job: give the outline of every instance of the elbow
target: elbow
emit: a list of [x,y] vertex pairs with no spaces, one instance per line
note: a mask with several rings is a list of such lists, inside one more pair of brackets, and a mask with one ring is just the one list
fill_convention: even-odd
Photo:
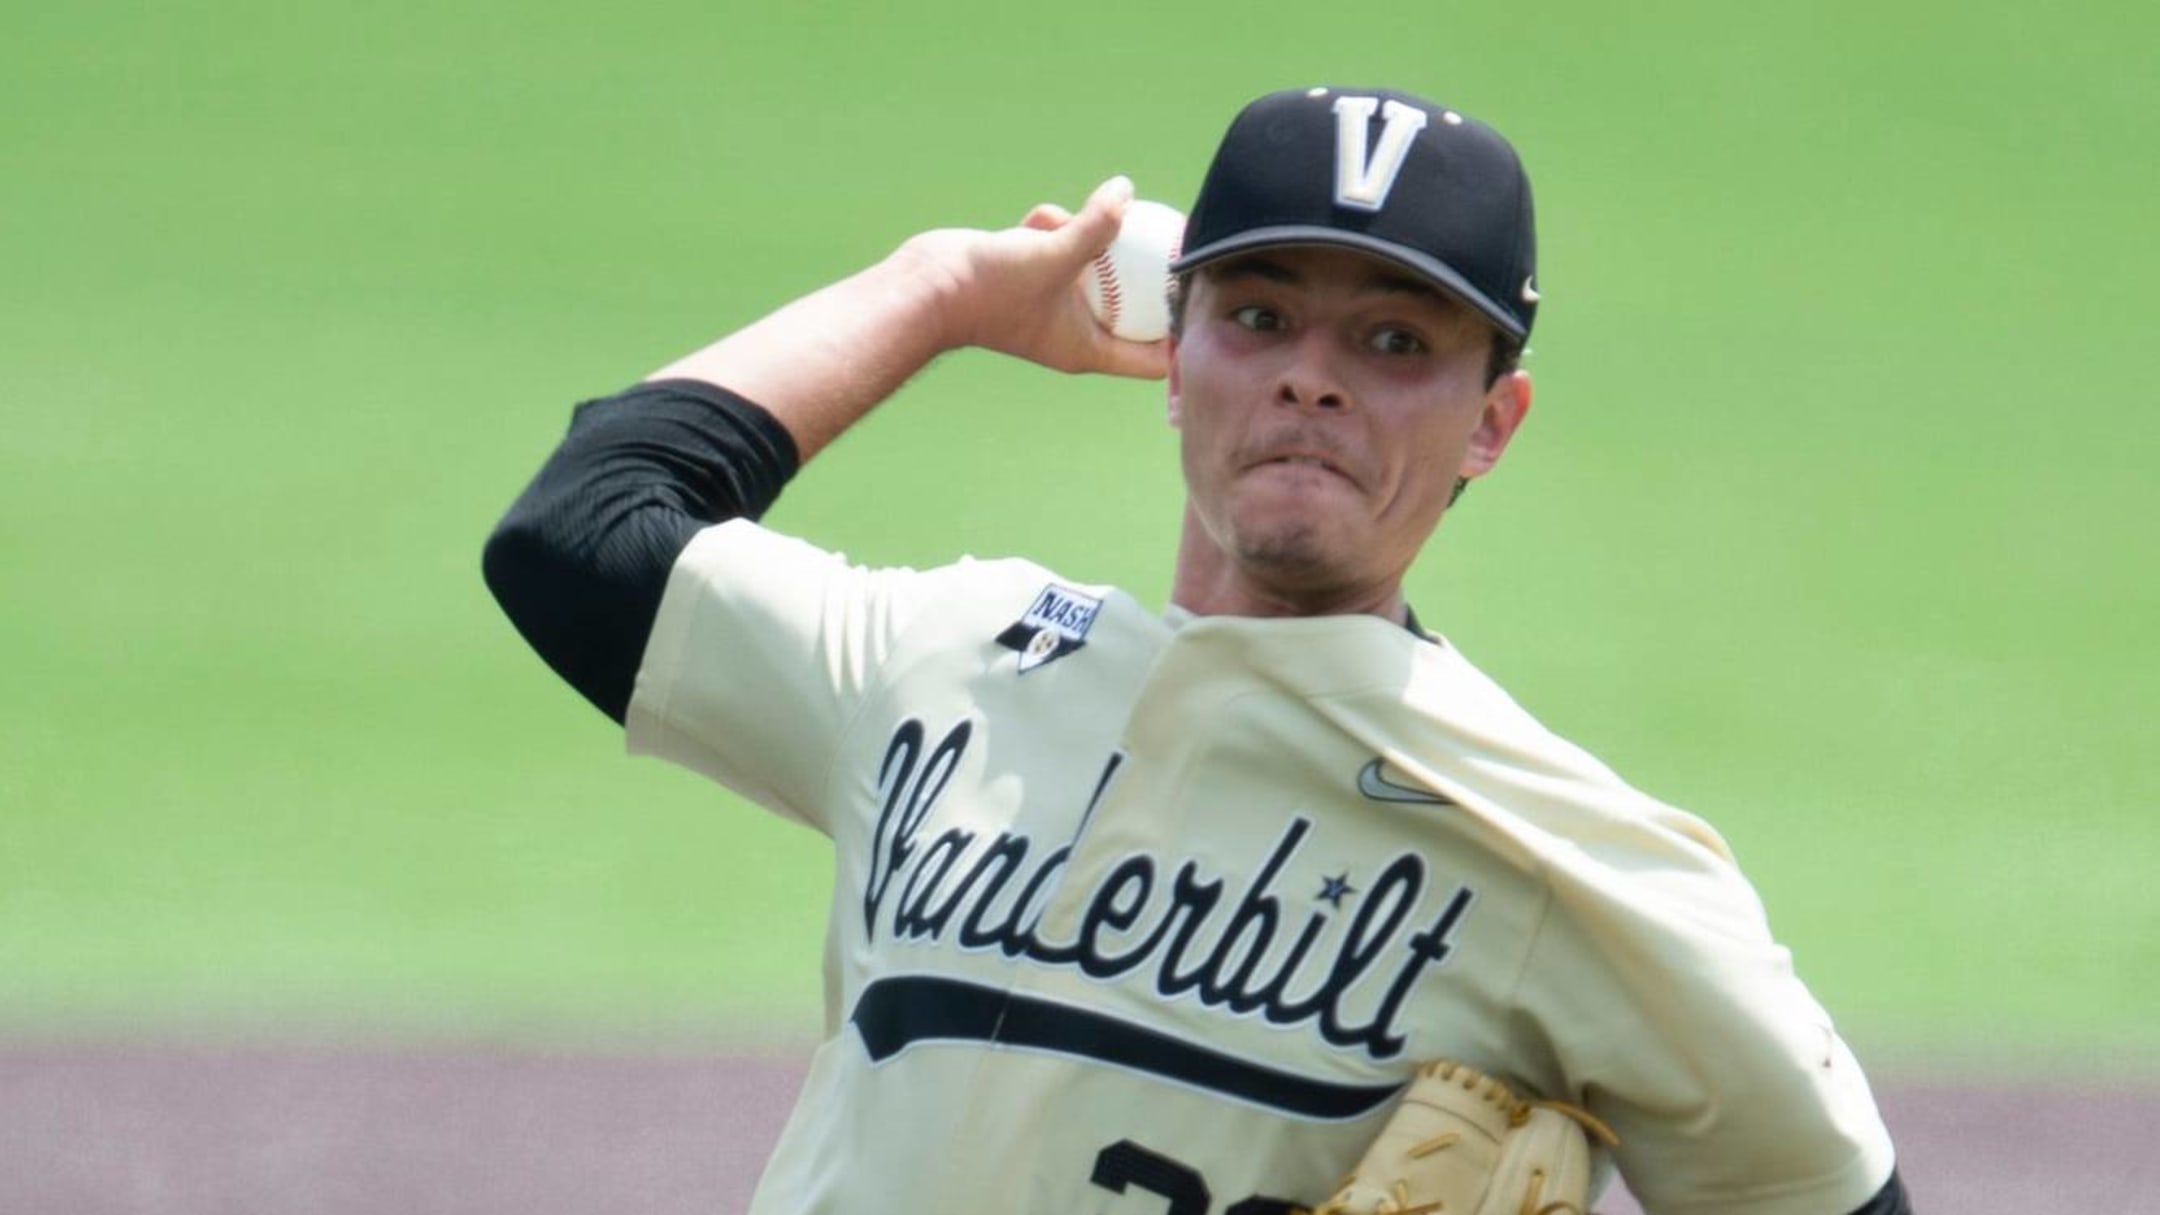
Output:
[[514,510],[484,541],[481,572],[490,592],[522,638],[546,664],[604,714],[619,724],[624,723],[640,655],[654,609],[630,598],[590,560],[581,559],[568,538],[550,531],[544,521]]
[[482,548],[481,561],[483,579],[494,599],[511,621],[522,628],[534,617],[536,590],[547,581],[544,570],[549,563],[548,547],[538,530],[513,513],[500,522],[487,538]]

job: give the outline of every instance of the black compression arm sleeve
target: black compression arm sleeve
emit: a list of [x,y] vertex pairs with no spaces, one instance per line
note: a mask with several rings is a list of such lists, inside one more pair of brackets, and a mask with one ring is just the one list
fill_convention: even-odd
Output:
[[1912,1215],[1912,1207],[1907,1193],[1896,1170],[1894,1168],[1891,1176],[1881,1190],[1867,1203],[1855,1211],[1852,1215]]
[[734,517],[760,518],[800,466],[798,451],[787,430],[764,409],[733,393],[689,379],[650,382],[579,406],[563,441],[489,537],[482,557],[487,586],[523,636],[553,669],[610,718],[623,723],[642,656],[671,568],[698,530]]

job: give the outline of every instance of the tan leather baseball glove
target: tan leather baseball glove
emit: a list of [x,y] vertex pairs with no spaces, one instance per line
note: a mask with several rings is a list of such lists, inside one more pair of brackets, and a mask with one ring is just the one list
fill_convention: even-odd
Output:
[[1421,1067],[1397,1109],[1351,1175],[1313,1215],[1586,1215],[1590,1162],[1589,1135],[1612,1147],[1618,1142],[1612,1131],[1588,1112],[1563,1102],[1520,1099],[1507,1086],[1466,1065],[1444,1060]]

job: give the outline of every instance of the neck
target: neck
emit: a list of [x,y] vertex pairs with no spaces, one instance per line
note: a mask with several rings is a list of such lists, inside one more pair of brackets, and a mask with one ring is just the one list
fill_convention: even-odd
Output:
[[1372,584],[1346,583],[1315,576],[1302,578],[1241,564],[1208,533],[1188,504],[1184,517],[1171,593],[1171,602],[1197,615],[1280,617],[1369,614],[1401,624],[1408,618],[1399,575]]

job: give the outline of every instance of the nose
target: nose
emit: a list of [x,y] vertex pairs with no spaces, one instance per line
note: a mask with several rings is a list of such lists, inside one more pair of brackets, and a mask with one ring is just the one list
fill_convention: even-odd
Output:
[[1323,334],[1311,333],[1298,343],[1281,371],[1278,386],[1278,402],[1287,407],[1330,413],[1348,409],[1351,399],[1322,345]]

